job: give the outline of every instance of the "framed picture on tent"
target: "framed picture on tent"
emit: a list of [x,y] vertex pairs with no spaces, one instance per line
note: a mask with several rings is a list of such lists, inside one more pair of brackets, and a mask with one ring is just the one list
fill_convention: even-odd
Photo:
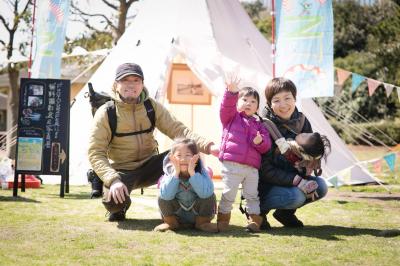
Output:
[[168,88],[167,96],[170,103],[181,104],[188,104],[207,105],[211,105],[211,95],[208,89],[202,83],[194,74],[189,68],[186,64],[173,64],[170,77]]

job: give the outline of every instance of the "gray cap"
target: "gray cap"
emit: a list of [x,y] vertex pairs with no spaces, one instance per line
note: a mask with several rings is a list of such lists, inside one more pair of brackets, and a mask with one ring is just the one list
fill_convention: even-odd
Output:
[[140,66],[134,63],[125,63],[117,67],[116,73],[116,77],[115,80],[118,81],[127,76],[132,75],[138,76],[142,78],[144,81],[144,77],[143,72]]

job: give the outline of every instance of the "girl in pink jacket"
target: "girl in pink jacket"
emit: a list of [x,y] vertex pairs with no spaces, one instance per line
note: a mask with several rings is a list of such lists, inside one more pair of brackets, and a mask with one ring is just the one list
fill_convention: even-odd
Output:
[[259,232],[261,221],[258,192],[258,171],[261,161],[261,155],[269,150],[271,146],[271,142],[269,133],[262,123],[261,119],[256,113],[259,107],[259,95],[257,91],[249,86],[238,90],[239,79],[233,78],[228,84],[221,103],[220,113],[220,117],[223,127],[222,139],[220,149],[219,158],[222,163],[222,180],[224,184],[224,188],[218,208],[218,215],[217,222],[219,231],[223,231],[228,229],[231,215],[232,206],[235,200],[239,185],[242,184],[243,191],[243,195],[246,200],[246,208],[249,215],[247,230],[251,232]]

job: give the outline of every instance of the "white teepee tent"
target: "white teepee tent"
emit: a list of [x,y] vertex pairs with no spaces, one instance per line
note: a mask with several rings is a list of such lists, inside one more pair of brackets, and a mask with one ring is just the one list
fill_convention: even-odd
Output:
[[[173,59],[178,55],[183,58],[192,71],[204,84],[216,98],[220,95],[224,88],[224,73],[231,71],[238,72],[244,84],[248,84],[260,89],[262,95],[262,91],[271,76],[271,49],[270,44],[258,31],[238,1],[234,0],[166,0],[162,1],[152,0],[147,0],[140,3],[139,11],[137,17],[90,80],[96,91],[109,91],[114,80],[114,73],[117,66],[122,63],[129,62],[135,62],[142,66],[144,72],[145,84],[151,95],[161,101],[163,100]],[[70,166],[70,184],[86,184],[86,170],[90,168],[87,157],[88,136],[92,120],[89,102],[84,96],[87,89],[86,86],[76,98],[76,101],[71,109]],[[311,100],[303,100],[302,109],[309,118],[315,130],[328,135],[332,142],[333,152],[324,168],[327,177],[346,169],[356,164],[356,160],[327,122],[318,108]],[[373,178],[361,168],[355,167],[352,171],[351,179],[345,182],[350,183],[372,182]],[[208,118],[207,130],[221,133],[217,114],[215,119]],[[213,142],[220,140],[212,138]],[[214,102],[214,108],[218,105]]]

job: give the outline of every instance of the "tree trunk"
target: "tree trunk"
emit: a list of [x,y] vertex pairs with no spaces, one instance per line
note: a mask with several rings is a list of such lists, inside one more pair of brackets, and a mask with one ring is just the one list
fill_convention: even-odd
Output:
[[114,44],[117,44],[118,41],[125,31],[126,25],[126,21],[128,9],[129,8],[126,3],[125,1],[120,1],[119,12],[118,21],[118,25],[114,42]]
[[[9,112],[8,120],[9,125],[11,125],[10,129],[17,125],[19,101],[19,72],[16,68],[12,67],[11,62],[8,65],[8,74],[10,85],[10,92],[8,96],[8,114]],[[15,141],[11,146],[10,144],[12,140],[16,139],[17,134],[17,130],[15,130],[7,137],[7,156],[11,159],[15,159],[16,145]]]

